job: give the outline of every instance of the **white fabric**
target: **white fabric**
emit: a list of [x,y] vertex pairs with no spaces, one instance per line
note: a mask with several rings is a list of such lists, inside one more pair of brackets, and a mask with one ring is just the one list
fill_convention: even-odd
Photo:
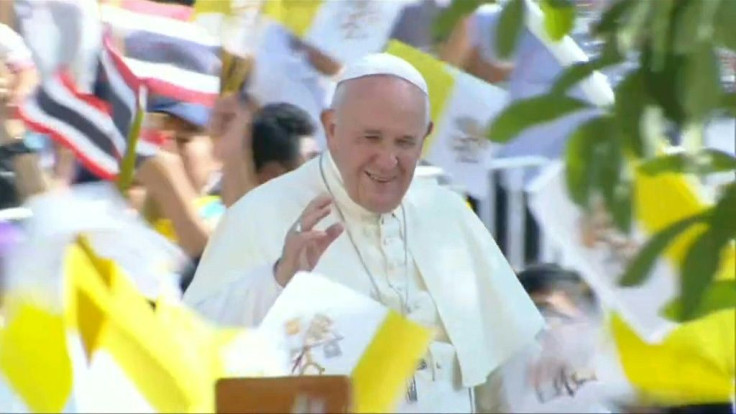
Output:
[[364,57],[345,68],[338,78],[337,84],[350,80],[368,76],[387,75],[397,77],[406,80],[414,85],[427,95],[429,95],[427,84],[421,73],[408,62],[394,55],[386,53],[378,53],[364,56]]
[[[483,383],[491,372],[526,344],[532,342],[543,322],[535,307],[518,282],[513,272],[484,226],[458,195],[436,185],[415,181],[404,200],[406,214],[409,252],[436,307],[442,324],[457,355],[464,386],[468,387]],[[259,323],[258,306],[251,300],[235,300],[234,296],[255,298],[262,296],[255,290],[258,283],[247,273],[260,266],[273,265],[280,255],[287,232],[307,204],[319,194],[327,193],[319,172],[319,158],[296,170],[254,189],[227,211],[206,248],[193,281],[184,297],[185,302],[196,308],[215,307],[212,303],[227,302],[227,306],[220,304],[219,309],[226,313],[222,320],[238,319],[245,326]],[[347,237],[344,233],[328,248],[314,270],[360,292],[370,293],[370,283]],[[335,211],[318,226],[327,226],[337,221]],[[246,293],[237,292],[236,287],[253,290]],[[380,249],[379,245],[364,248]]]
[[256,53],[255,64],[247,88],[247,92],[263,105],[284,102],[295,105],[306,111],[309,115],[316,127],[315,138],[321,149],[326,149],[326,141],[320,118],[321,113],[329,105],[335,85],[333,81],[322,74],[312,66],[307,57],[292,46],[293,39],[287,30],[276,24],[267,24],[256,36],[262,37]]
[[13,70],[17,70],[29,66],[33,64],[31,52],[26,45],[21,36],[5,24],[0,23],[0,62],[5,64]]
[[36,66],[44,78],[49,76],[62,66],[66,66],[71,69],[79,87],[85,91],[90,91],[96,74],[97,55],[101,47],[102,24],[99,17],[98,1],[93,0],[16,0],[14,4],[19,21],[24,40],[32,52]]

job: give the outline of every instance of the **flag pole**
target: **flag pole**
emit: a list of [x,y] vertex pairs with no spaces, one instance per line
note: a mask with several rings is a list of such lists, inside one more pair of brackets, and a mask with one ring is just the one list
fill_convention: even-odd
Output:
[[140,135],[144,114],[144,102],[146,98],[145,89],[142,87],[139,93],[137,104],[137,108],[133,123],[128,134],[126,150],[125,154],[120,164],[120,170],[117,181],[118,189],[124,197],[127,191],[131,186],[133,182],[135,169],[136,157],[136,149]]

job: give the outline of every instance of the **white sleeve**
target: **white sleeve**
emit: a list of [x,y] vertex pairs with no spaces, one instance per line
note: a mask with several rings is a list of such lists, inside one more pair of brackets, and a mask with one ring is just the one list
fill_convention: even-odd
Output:
[[216,292],[202,300],[191,305],[196,311],[209,320],[219,325],[226,326],[236,326],[253,327],[258,326],[280,294],[283,289],[276,281],[273,274],[273,265],[263,265],[246,272],[238,278],[224,285]]

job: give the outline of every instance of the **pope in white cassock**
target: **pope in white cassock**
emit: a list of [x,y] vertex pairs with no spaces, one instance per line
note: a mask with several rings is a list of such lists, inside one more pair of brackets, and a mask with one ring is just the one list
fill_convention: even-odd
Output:
[[315,271],[368,296],[434,330],[435,336],[428,354],[416,373],[417,401],[409,399],[400,406],[401,412],[468,412],[504,409],[503,401],[498,399],[497,368],[533,344],[544,322],[487,230],[458,195],[433,183],[413,180],[425,137],[432,131],[428,89],[422,76],[410,63],[391,55],[375,53],[348,66],[341,75],[331,108],[321,115],[329,150],[300,168],[251,191],[228,210],[210,240],[184,301],[220,324],[257,326],[291,278],[299,271]]

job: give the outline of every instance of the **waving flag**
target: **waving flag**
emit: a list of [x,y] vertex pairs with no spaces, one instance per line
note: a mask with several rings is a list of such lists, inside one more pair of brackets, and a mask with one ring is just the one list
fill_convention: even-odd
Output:
[[[682,233],[658,260],[651,275],[643,284],[632,287],[618,287],[617,282],[627,261],[626,249],[638,248],[643,240],[675,222],[703,211],[708,205],[699,194],[699,189],[680,174],[663,174],[651,177],[637,172],[635,179],[635,236],[628,238],[616,233],[610,225],[590,225],[584,212],[570,200],[564,181],[564,167],[556,162],[529,186],[530,207],[545,234],[560,251],[564,262],[579,271],[612,314],[609,329],[621,367],[629,383],[648,398],[663,404],[678,405],[723,402],[733,397],[734,363],[734,328],[736,324],[736,312],[732,309],[724,310],[687,323],[676,324],[662,317],[662,309],[678,295],[677,279],[687,251],[697,233],[697,229]],[[735,276],[736,250],[728,249],[723,254],[718,273],[719,280],[733,280]]]
[[307,43],[317,48],[339,62],[348,63],[367,54],[381,51],[389,40],[391,32],[403,8],[410,0],[381,1],[376,0],[334,1],[316,0],[270,0],[265,2],[263,12],[265,16],[283,25]]
[[507,100],[506,91],[457,69],[424,52],[398,41],[393,40],[388,43],[386,52],[403,58],[416,67],[426,79],[430,94],[430,113],[435,126],[432,133],[425,141],[423,151],[423,159],[443,169],[473,197],[484,199],[488,197],[489,187],[487,179],[495,146],[484,138],[484,131],[488,122],[502,110]]
[[214,412],[215,381],[230,376],[282,376],[281,362],[286,356],[278,353],[255,332],[234,328],[218,328],[206,322],[178,300],[178,289],[172,274],[184,258],[180,250],[152,231],[138,218],[125,214],[126,203],[108,183],[76,186],[69,191],[44,193],[28,201],[33,216],[28,219],[24,238],[7,262],[4,305],[6,325],[0,324],[0,412]]
[[[139,95],[141,91],[140,82],[126,66],[107,40],[99,56],[97,79],[94,86],[95,94],[81,93],[67,71],[61,71],[42,83],[37,93],[28,100],[20,109],[20,116],[32,130],[46,134],[71,149],[90,171],[104,179],[114,180],[119,171],[119,162],[126,153],[130,130],[138,110]],[[155,154],[156,147],[142,140],[135,148],[140,161]]]
[[[354,394],[352,412],[394,412],[405,393],[407,384],[428,348],[431,338],[430,330],[411,321],[371,299],[333,282],[321,275],[303,272],[296,275],[281,294],[269,311],[258,329],[278,350],[291,356],[284,369],[292,375],[350,375]],[[357,317],[362,321],[359,326],[354,323]]]
[[218,95],[220,88],[219,78],[221,65],[220,56],[221,45],[219,39],[211,34],[204,28],[190,21],[194,9],[189,8],[189,15],[177,11],[184,6],[164,5],[142,0],[125,1],[116,6],[108,3],[101,6],[102,21],[110,27],[115,37],[122,41],[126,63],[148,88],[150,93],[183,102],[211,106]]

